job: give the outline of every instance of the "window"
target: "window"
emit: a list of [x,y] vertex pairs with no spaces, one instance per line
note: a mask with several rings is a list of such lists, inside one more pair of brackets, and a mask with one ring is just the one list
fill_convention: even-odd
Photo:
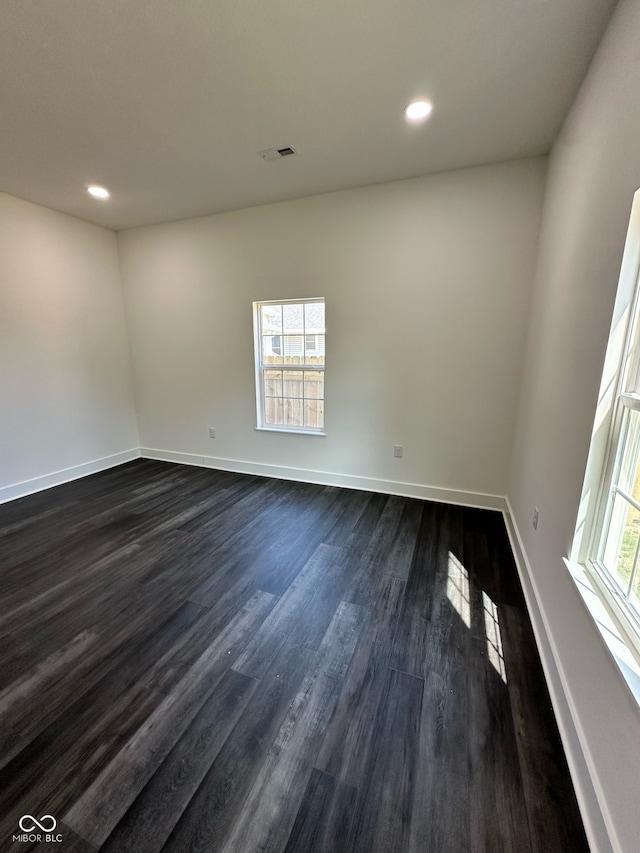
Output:
[[260,302],[254,303],[254,319],[256,374],[257,425],[261,429],[323,434],[324,430],[325,313],[324,298]]
[[638,545],[640,537],[640,472],[638,468],[640,445],[640,412],[625,406],[624,397],[622,403],[625,408],[614,474],[609,491],[603,530],[597,561],[607,572],[616,585],[618,593],[640,617],[640,575],[638,562]]
[[594,588],[621,630],[628,648],[633,649],[639,662],[640,649],[640,283],[639,279],[640,237],[640,191],[634,201],[605,361],[572,555],[572,561],[589,569]]
[[605,573],[614,586],[614,591],[640,621],[640,394],[638,346],[639,333],[636,295],[634,317],[630,327],[624,360],[624,365],[614,408],[610,433],[609,464],[605,475],[600,503],[600,534],[594,561],[596,567]]

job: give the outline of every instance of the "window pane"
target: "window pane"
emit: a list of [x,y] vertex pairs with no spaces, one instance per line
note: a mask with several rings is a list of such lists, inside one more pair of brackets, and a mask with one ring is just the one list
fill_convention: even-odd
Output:
[[304,373],[304,394],[305,398],[324,399],[324,372],[306,371]]
[[263,336],[263,348],[262,355],[264,364],[270,364],[283,363],[282,350],[282,337],[278,335],[276,336]]
[[629,410],[625,410],[625,421],[626,435],[618,484],[621,488],[640,502],[640,472],[639,468],[640,452],[640,412]]
[[312,337],[315,339],[316,346],[313,350],[308,347],[305,347],[305,363],[308,364],[320,365],[324,366],[324,351],[325,335],[316,335],[314,336],[307,336],[307,338]]
[[627,593],[630,579],[640,535],[640,513],[624,499],[616,494],[614,501],[604,552],[603,563],[619,583],[623,592]]
[[282,334],[282,305],[263,305],[261,308],[261,320],[262,326],[261,330],[263,335]]
[[637,566],[631,587],[631,595],[629,599],[630,602],[638,612],[638,616],[640,616],[640,566]]
[[265,395],[270,397],[277,396],[282,396],[282,370],[264,370],[264,391]]
[[283,330],[285,334],[295,333],[302,334],[304,330],[303,304],[299,303],[292,304],[283,304]]
[[283,337],[283,354],[285,358],[285,362],[289,364],[301,364],[303,359],[303,354],[304,339],[302,335],[287,335]]
[[265,424],[270,425],[283,425],[283,406],[282,399],[278,397],[270,397],[264,399],[264,410]]
[[630,601],[640,617],[640,567],[638,567],[633,581],[631,594]]
[[304,399],[304,426],[310,428],[324,429],[324,401],[320,399]]
[[306,303],[304,306],[305,329],[306,333],[325,333],[325,306],[323,301],[317,302]]
[[291,398],[301,398],[303,395],[303,371],[286,371],[285,369],[283,380],[283,396]]
[[285,425],[296,427],[303,427],[302,399],[295,399],[285,398],[283,402],[284,404],[284,421]]

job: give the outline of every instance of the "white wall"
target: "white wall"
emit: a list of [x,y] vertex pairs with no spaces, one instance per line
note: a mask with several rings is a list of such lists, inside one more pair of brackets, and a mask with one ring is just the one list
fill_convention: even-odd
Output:
[[[541,235],[541,244],[522,387],[509,494],[560,671],[604,813],[614,848],[632,853],[640,846],[640,713],[608,653],[561,561],[568,555],[576,519],[627,226],[634,192],[640,187],[640,53],[638,47],[640,4],[634,0],[620,3],[572,111],[552,153]],[[531,518],[534,505],[540,510],[538,531],[532,529]]]
[[70,473],[72,477],[87,470],[87,464],[138,447],[137,430],[115,233],[0,193],[0,501],[61,480],[48,476],[64,469],[83,467]]
[[[519,376],[547,162],[539,158],[330,194],[181,222],[120,232],[118,238],[132,344],[135,387],[142,447],[275,466],[280,470],[307,469],[385,481],[407,482],[470,493],[504,495],[506,491]],[[256,432],[252,319],[252,301],[324,295],[327,314],[326,438]],[[404,445],[404,459],[393,459],[393,444]],[[208,439],[208,426],[216,427],[217,439]]]

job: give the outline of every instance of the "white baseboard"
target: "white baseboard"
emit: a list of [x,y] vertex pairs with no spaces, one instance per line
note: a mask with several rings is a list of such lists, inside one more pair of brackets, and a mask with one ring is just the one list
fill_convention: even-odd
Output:
[[411,483],[283,466],[207,456],[142,447],[139,454],[145,458],[211,468],[227,471],[317,484],[343,487],[473,507],[503,511],[505,507],[505,499],[501,496],[429,486],[421,484]]
[[586,747],[566,679],[537,588],[528,558],[515,520],[510,502],[507,497],[504,514],[505,522],[537,644],[551,699],[590,847],[592,853],[615,853],[611,840],[612,836],[607,827],[609,815],[603,810],[598,793],[599,787],[594,773],[590,771],[589,751]]
[[122,464],[140,457],[139,447],[121,452],[47,474],[6,486],[0,488],[0,504],[77,479]]

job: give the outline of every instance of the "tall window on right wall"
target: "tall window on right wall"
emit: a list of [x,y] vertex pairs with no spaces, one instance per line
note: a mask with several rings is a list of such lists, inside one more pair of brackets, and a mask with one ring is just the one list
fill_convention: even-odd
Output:
[[606,479],[606,500],[601,534],[596,555],[596,565],[606,573],[614,585],[614,589],[640,621],[640,386],[638,379],[638,326],[636,297],[636,308],[629,344],[627,369],[619,391],[612,425],[611,470]]
[[593,432],[572,559],[587,568],[601,598],[629,641],[640,662],[640,190],[635,196],[626,243]]

